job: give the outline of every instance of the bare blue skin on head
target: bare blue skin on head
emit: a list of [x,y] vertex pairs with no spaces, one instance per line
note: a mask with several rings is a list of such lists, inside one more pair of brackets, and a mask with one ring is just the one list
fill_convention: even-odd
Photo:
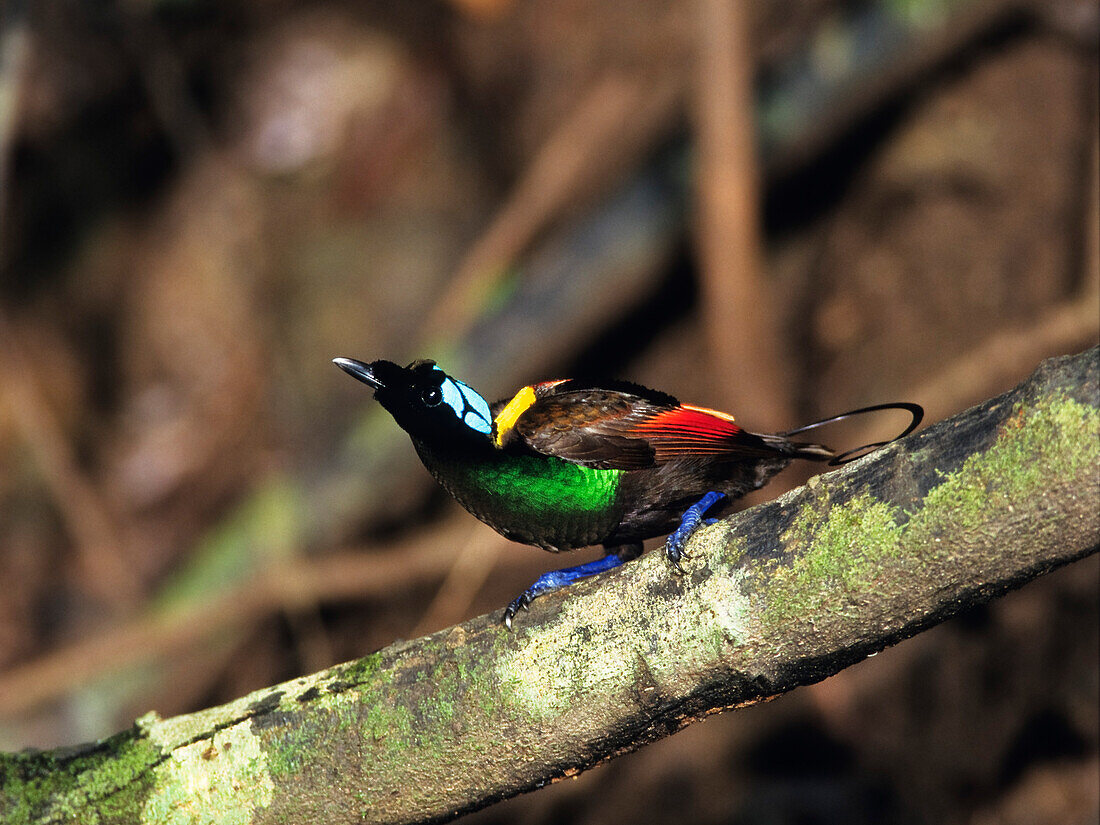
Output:
[[[443,400],[468,427],[482,434],[490,435],[492,430],[492,418],[489,406],[483,397],[463,382],[446,376],[441,385]],[[437,365],[436,370],[442,372]]]

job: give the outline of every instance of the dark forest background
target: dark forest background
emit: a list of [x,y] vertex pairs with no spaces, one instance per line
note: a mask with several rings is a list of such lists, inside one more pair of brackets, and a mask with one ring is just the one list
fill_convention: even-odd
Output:
[[[916,400],[934,422],[1014,386],[1044,358],[1095,344],[1100,326],[1097,4],[1089,0],[790,0],[786,2],[497,0],[342,2],[279,0],[46,0],[0,7],[0,750],[70,744],[109,735],[152,707],[165,716],[199,709],[503,606],[542,571],[572,561],[506,542],[437,491],[396,426],[330,358],[432,358],[494,400],[533,380],[573,375],[627,378],[736,415],[748,428],[777,431],[861,404]],[[817,684],[758,707],[724,714],[576,778],[468,817],[479,823],[931,823],[1083,825],[1100,821],[1100,566],[1091,557]],[[762,493],[770,498],[806,479],[793,469]],[[828,439],[846,446],[869,433],[838,428]]]

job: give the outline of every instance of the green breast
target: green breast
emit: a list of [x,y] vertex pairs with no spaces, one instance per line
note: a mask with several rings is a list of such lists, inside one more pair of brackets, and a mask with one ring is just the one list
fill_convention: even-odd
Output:
[[493,448],[478,455],[444,456],[417,442],[417,450],[426,466],[443,486],[471,513],[509,538],[550,548],[565,549],[598,543],[616,527],[622,514],[615,498],[623,471],[588,468],[548,456],[510,454]]

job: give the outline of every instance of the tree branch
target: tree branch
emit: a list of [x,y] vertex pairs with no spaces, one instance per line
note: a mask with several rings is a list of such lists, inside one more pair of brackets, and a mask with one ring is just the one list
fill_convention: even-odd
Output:
[[551,782],[658,739],[709,713],[754,702],[819,680],[957,613],[1096,550],[1100,541],[1100,422],[1097,349],[1047,362],[1019,388],[785,495],[704,530],[689,545],[688,575],[677,578],[659,553],[536,603],[514,634],[502,628],[495,613],[415,641],[396,644],[363,659],[257,692],[224,706],[165,720],[149,713],[126,732],[84,748],[0,756],[0,820],[6,823],[377,822],[439,821]]

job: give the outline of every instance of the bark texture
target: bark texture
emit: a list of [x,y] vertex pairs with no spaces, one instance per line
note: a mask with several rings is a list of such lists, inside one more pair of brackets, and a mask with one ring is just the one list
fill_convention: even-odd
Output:
[[440,821],[553,781],[660,738],[711,712],[752,703],[820,679],[968,608],[1095,551],[1100,543],[1100,402],[1098,350],[1046,362],[1022,386],[770,502],[702,530],[689,544],[686,577],[674,576],[659,552],[536,603],[509,633],[494,614],[193,714],[163,720],[152,712],[115,737],[80,748],[0,756],[0,821],[7,823],[337,823]]

